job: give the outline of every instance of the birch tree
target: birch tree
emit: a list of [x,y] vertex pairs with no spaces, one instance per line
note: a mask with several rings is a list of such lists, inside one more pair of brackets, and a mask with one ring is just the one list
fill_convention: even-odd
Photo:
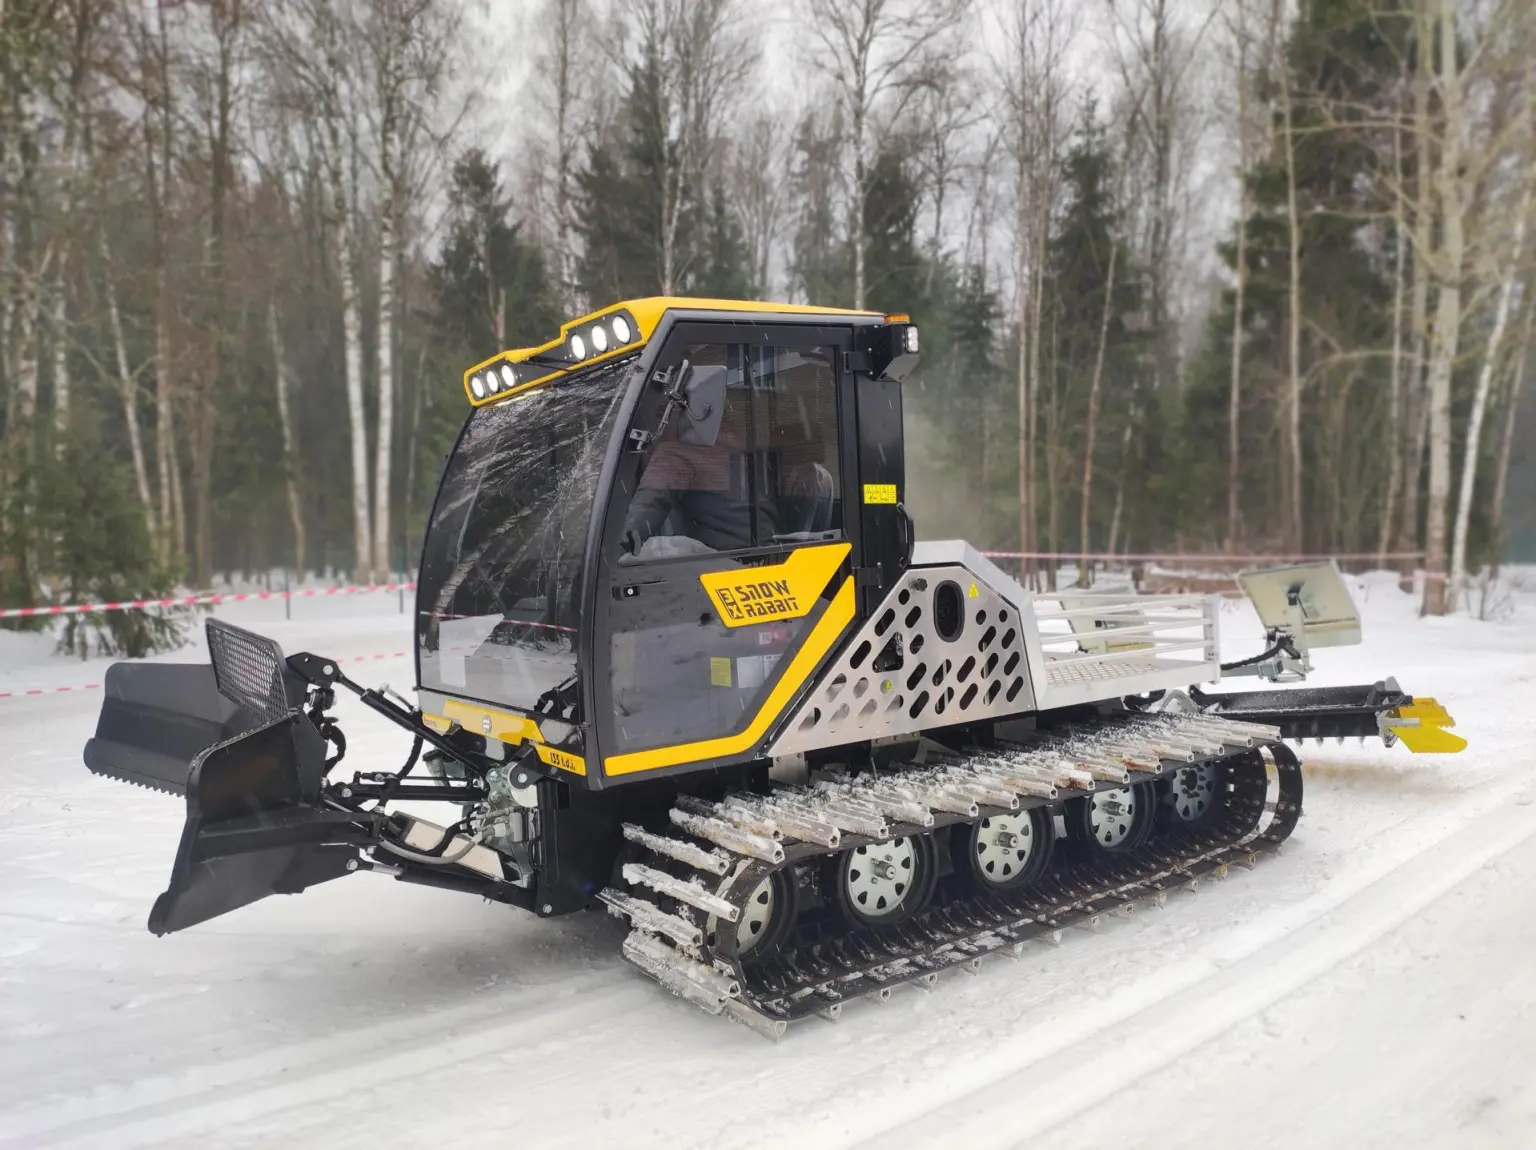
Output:
[[1280,83],[1279,101],[1282,111],[1281,141],[1286,183],[1286,207],[1288,243],[1287,342],[1287,378],[1283,421],[1284,461],[1283,473],[1284,495],[1282,502],[1287,547],[1299,553],[1303,546],[1302,460],[1301,437],[1301,344],[1303,320],[1301,281],[1301,220],[1298,206],[1296,168],[1296,140],[1291,71],[1281,46],[1273,64]]
[[1508,269],[1503,278],[1469,414],[1454,523],[1450,575],[1450,602],[1447,609],[1454,609],[1466,586],[1466,558],[1468,525],[1471,517],[1473,493],[1481,451],[1481,436],[1484,417],[1516,289],[1531,205],[1532,189],[1536,182],[1536,166],[1533,166],[1521,195],[1515,218]]
[[722,127],[742,95],[749,61],[742,33],[740,0],[645,0],[636,6],[641,58],[630,66],[633,75],[648,67],[647,84],[654,84],[663,135],[661,185],[656,191],[659,214],[656,237],[658,286],[663,295],[676,295],[687,279],[690,245],[685,231],[687,210],[719,156]]
[[459,9],[440,0],[374,0],[360,33],[366,45],[378,191],[377,234],[378,302],[376,366],[377,401],[371,566],[374,580],[388,577],[391,528],[397,317],[396,277],[402,216],[413,204],[441,152],[434,145],[435,117],[440,111],[446,74],[455,61],[460,22]]
[[849,161],[849,242],[852,249],[853,287],[852,308],[865,308],[867,286],[867,243],[865,213],[873,160],[882,134],[897,121],[914,92],[933,83],[942,66],[939,54],[968,6],[964,0],[802,0],[805,31],[823,50],[812,57],[826,76],[844,113]]
[[155,540],[159,534],[153,498],[151,493],[138,413],[139,371],[131,368],[116,287],[116,277],[106,233],[103,229],[99,234],[99,244],[102,261],[102,279],[113,346],[117,385],[129,442],[136,489],[139,496],[150,538]]
[[1179,295],[1188,256],[1183,247],[1191,170],[1202,143],[1206,122],[1195,102],[1202,43],[1222,5],[1204,7],[1194,22],[1184,16],[1192,7],[1172,0],[1107,1],[1115,59],[1125,104],[1132,109],[1130,163],[1142,180],[1133,204],[1139,211],[1141,240],[1140,263],[1146,269],[1148,317],[1153,337],[1153,389],[1172,384],[1178,378],[1182,359]]
[[1503,426],[1496,461],[1490,512],[1493,541],[1493,573],[1497,575],[1504,545],[1504,520],[1509,472],[1515,432],[1519,419],[1521,393],[1533,344],[1533,331],[1536,327],[1536,291],[1526,291],[1523,308],[1524,316],[1519,342],[1513,354],[1513,366],[1501,412]]
[[[1045,264],[1049,239],[1051,212],[1058,196],[1061,149],[1066,133],[1065,118],[1071,95],[1063,54],[1077,30],[1074,9],[1053,0],[1041,5],[1019,5],[1005,21],[1006,58],[1001,63],[1006,124],[1006,147],[1013,167],[1014,199],[1013,238],[1013,280],[1019,348],[1016,373],[1019,429],[1019,547],[1028,557],[1037,550],[1036,534],[1038,402],[1042,356]],[[1033,559],[1025,557],[1023,571],[1033,576]]]
[[315,130],[308,137],[324,175],[328,197],[327,222],[333,234],[341,300],[343,357],[350,448],[355,579],[366,582],[374,556],[369,475],[369,455],[363,381],[362,303],[354,236],[356,228],[356,201],[349,163],[362,149],[359,62],[356,55],[356,27],[349,4],[334,4],[329,0],[290,0],[283,9],[274,9],[267,27],[271,63],[288,84],[287,98],[307,115]]
[[548,230],[561,309],[572,316],[583,310],[577,283],[577,237],[574,221],[576,164],[581,160],[577,141],[583,139],[590,124],[591,70],[583,65],[583,36],[597,21],[590,0],[546,0],[538,26],[543,33],[536,76],[536,100],[553,134],[544,140],[539,174],[548,200]]
[[269,300],[267,311],[267,325],[273,363],[273,380],[282,439],[282,461],[293,545],[293,568],[301,579],[306,571],[306,533],[297,477],[299,463],[294,447],[294,438],[289,405],[290,384],[289,371],[275,300]]
[[771,113],[759,113],[749,119],[732,150],[729,182],[751,256],[751,271],[755,291],[762,296],[770,296],[774,261],[781,239],[790,205],[789,186],[783,174],[790,170],[788,133],[779,119]]
[[[1519,137],[1519,117],[1500,123],[1495,116],[1500,96],[1507,99],[1515,88],[1510,78],[1523,76],[1527,84],[1531,29],[1522,0],[1499,0],[1470,28],[1459,22],[1456,0],[1426,0],[1433,5],[1436,56],[1435,89],[1440,101],[1433,189],[1438,209],[1440,242],[1431,264],[1438,297],[1428,364],[1428,431],[1429,481],[1425,553],[1426,578],[1422,608],[1425,614],[1443,614],[1452,608],[1455,593],[1447,560],[1450,499],[1452,374],[1459,354],[1462,323],[1479,294],[1474,286],[1471,301],[1463,300],[1469,265],[1468,230],[1489,222],[1478,215],[1490,205],[1484,182]],[[1479,237],[1484,245],[1509,243],[1507,234],[1496,227],[1493,238]],[[1516,227],[1524,228],[1523,213]]]
[[1228,462],[1226,532],[1228,550],[1237,548],[1242,531],[1241,426],[1243,395],[1245,300],[1248,277],[1248,226],[1251,207],[1249,184],[1255,162],[1267,147],[1271,102],[1258,88],[1269,62],[1274,59],[1281,15],[1281,4],[1270,0],[1267,18],[1256,28],[1255,0],[1238,0],[1222,9],[1235,53],[1232,80],[1235,103],[1233,130],[1236,146],[1237,233],[1235,238],[1234,299],[1228,393]]

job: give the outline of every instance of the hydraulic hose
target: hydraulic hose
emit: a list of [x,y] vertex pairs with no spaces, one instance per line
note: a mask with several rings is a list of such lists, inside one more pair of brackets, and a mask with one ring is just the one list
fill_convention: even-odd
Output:
[[1225,672],[1255,665],[1268,660],[1280,654],[1288,654],[1294,658],[1299,657],[1298,653],[1288,640],[1281,640],[1272,647],[1258,654],[1245,659],[1221,664],[1220,669]]
[[378,845],[394,854],[413,862],[434,866],[451,865],[458,862],[467,856],[470,851],[481,844],[480,834],[476,834],[465,845],[454,853],[437,856],[422,853],[393,843],[385,839],[380,839]]

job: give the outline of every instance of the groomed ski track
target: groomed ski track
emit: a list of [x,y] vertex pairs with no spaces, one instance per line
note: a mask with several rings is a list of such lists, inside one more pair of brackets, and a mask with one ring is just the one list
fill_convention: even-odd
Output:
[[[1279,857],[1088,930],[942,978],[937,989],[849,1007],[840,1023],[804,1022],[776,1045],[668,996],[618,958],[624,926],[599,914],[545,923],[473,900],[359,875],[295,899],[275,899],[185,935],[155,940],[142,924],[169,866],[182,813],[176,800],[90,778],[77,756],[96,714],[90,696],[50,696],[0,711],[0,992],[0,1146],[459,1144],[484,1140],[531,1146],[1017,1145],[1049,1130],[1053,1145],[1529,1145],[1536,1140],[1536,963],[1536,604],[1503,625],[1414,620],[1409,599],[1377,580],[1365,600],[1366,647],[1320,653],[1317,683],[1367,681],[1388,674],[1448,705],[1473,748],[1451,759],[1412,758],[1402,748],[1306,746],[1306,814]],[[285,644],[346,656],[399,649],[406,621],[386,612],[288,624],[229,616],[274,631]],[[402,748],[377,724],[347,713],[353,755],[394,759]],[[1256,648],[1247,609],[1223,614],[1229,656]],[[409,681],[404,659],[367,668],[373,680]],[[5,674],[79,673],[61,660]]]

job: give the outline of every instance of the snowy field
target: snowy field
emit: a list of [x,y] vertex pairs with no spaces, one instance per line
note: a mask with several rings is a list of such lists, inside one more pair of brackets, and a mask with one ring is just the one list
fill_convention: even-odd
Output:
[[[1460,756],[1420,757],[1378,745],[1306,747],[1306,814],[1283,852],[1227,879],[1004,960],[847,1011],[836,1025],[812,1019],[774,1044],[669,996],[617,958],[624,927],[600,913],[550,920],[367,874],[261,904],[182,934],[156,940],[143,924],[168,874],[183,816],[177,800],[88,775],[79,754],[94,725],[100,690],[0,699],[0,1091],[0,1146],[518,1146],[623,1147],[1017,1146],[1048,1132],[1053,1147],[1536,1146],[1536,594],[1523,596],[1503,621],[1425,620],[1386,577],[1354,581],[1366,623],[1363,647],[1317,653],[1317,685],[1397,677],[1405,689],[1444,701],[1472,746]],[[353,677],[409,686],[408,624],[392,595],[323,602],[238,605],[223,617],[276,634],[286,648],[360,660]],[[0,635],[0,692],[99,682],[104,665],[51,657],[47,638]],[[399,761],[406,741],[357,708],[345,712],[351,765]],[[1261,633],[1249,608],[1234,603],[1222,614],[1225,657],[1255,653]]]

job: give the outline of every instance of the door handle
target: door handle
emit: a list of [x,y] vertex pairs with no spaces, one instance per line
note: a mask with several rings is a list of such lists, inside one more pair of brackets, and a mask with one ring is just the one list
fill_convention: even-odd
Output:
[[898,502],[896,506],[900,536],[901,559],[900,568],[904,570],[910,566],[915,551],[915,522],[902,503]]

